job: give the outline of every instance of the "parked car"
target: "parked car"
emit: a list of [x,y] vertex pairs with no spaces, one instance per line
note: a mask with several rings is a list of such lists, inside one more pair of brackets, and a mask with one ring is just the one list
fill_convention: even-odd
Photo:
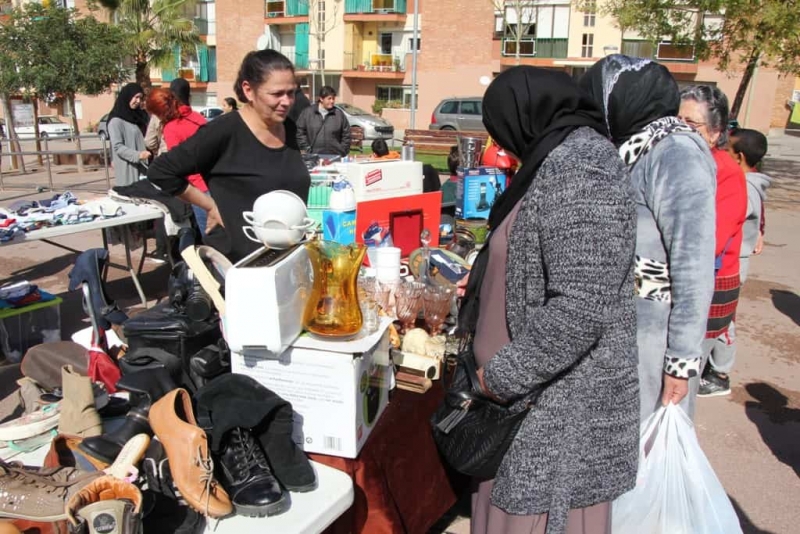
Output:
[[203,116],[209,121],[213,120],[215,118],[223,114],[225,112],[221,108],[217,107],[204,107],[200,108],[195,108],[193,109]]
[[[45,115],[38,118],[39,127],[39,131],[41,138],[72,138],[74,134],[72,126],[64,122],[56,116],[49,116]],[[21,126],[16,128],[16,133],[20,139],[32,139],[36,136],[34,126]]]
[[101,118],[97,126],[97,132],[102,142],[109,139],[108,128],[108,120],[109,114],[104,114]]
[[482,97],[447,98],[439,103],[432,114],[429,129],[434,130],[449,130],[486,131],[482,121]]
[[388,139],[392,139],[394,134],[394,126],[383,118],[368,113],[361,109],[346,103],[337,103],[336,107],[344,113],[351,127],[356,126],[361,127],[364,133],[363,140]]

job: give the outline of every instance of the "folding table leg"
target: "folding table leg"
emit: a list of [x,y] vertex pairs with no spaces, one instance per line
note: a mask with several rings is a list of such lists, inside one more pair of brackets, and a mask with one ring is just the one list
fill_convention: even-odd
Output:
[[[126,225],[122,227],[126,258],[126,264],[132,279],[139,295],[141,301],[144,307],[147,308],[147,301],[140,283],[137,270],[134,269],[131,257],[131,239],[130,226]],[[141,266],[144,256],[143,252],[139,267],[139,272],[141,272]]]

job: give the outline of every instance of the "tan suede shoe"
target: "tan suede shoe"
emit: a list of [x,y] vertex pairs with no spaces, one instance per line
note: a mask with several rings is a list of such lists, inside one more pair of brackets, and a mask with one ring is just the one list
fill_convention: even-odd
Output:
[[224,517],[232,513],[233,509],[229,496],[213,477],[214,470],[205,432],[196,425],[189,393],[184,389],[179,388],[168,393],[150,408],[150,425],[165,449],[174,483],[189,505],[199,512],[214,518]]

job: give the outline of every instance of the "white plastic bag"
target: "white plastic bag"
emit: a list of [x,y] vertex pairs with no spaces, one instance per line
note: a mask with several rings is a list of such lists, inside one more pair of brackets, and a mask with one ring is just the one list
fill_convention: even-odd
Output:
[[683,410],[674,404],[661,408],[642,424],[640,438],[640,455],[636,487],[613,502],[612,523],[612,533],[619,534],[742,534],[738,518],[728,497],[698,443],[693,425]]

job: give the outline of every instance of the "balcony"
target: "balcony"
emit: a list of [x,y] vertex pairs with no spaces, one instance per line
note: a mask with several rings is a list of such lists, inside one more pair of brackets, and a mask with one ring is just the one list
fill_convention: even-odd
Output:
[[217,69],[216,48],[203,45],[198,45],[195,49],[181,52],[181,48],[176,46],[173,52],[173,57],[175,61],[174,67],[160,69],[160,78],[162,82],[169,82],[177,78],[183,78],[190,82],[193,87],[198,87],[217,80]]
[[406,65],[410,60],[410,53],[399,56],[388,54],[368,54],[363,58],[351,52],[345,52],[344,70],[342,76],[348,78],[364,78],[398,80],[405,79]]
[[[520,39],[519,46],[519,57],[524,58],[555,59],[563,59],[568,57],[568,39],[555,39],[549,38],[529,39]],[[516,58],[516,51],[517,43],[515,39],[511,38],[503,38],[501,51],[503,58]],[[508,61],[502,61],[504,65]]]
[[403,22],[406,18],[407,4],[406,0],[345,0],[345,5],[344,22]]
[[266,0],[265,5],[265,15],[266,23],[272,25],[308,23],[308,0]]
[[639,40],[623,39],[621,53],[633,57],[637,57],[655,60],[665,65],[669,71],[675,74],[696,74],[698,70],[697,60],[693,46],[683,45],[674,45],[669,42],[661,42],[657,44],[643,40]]
[[215,20],[211,20],[204,18],[194,18],[193,20],[194,24],[197,29],[200,36],[204,36],[215,35]]

